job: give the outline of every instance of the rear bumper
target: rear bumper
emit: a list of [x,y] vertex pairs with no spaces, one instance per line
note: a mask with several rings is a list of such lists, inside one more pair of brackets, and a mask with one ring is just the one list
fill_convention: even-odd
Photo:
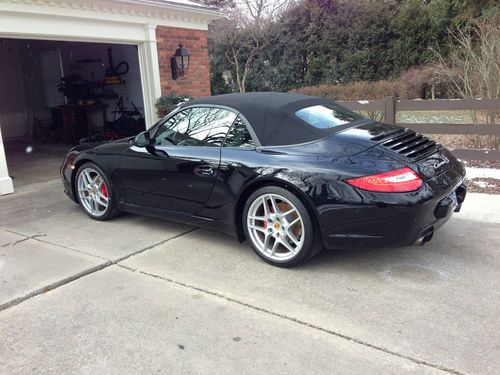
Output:
[[[330,249],[337,248],[392,247],[409,246],[422,241],[425,237],[429,238],[441,226],[448,221],[453,213],[459,211],[466,194],[466,188],[463,183],[464,177],[463,172],[456,170],[452,170],[426,182],[419,191],[411,194],[402,194],[400,204],[394,204],[394,200],[391,196],[392,203],[387,204],[382,201],[379,193],[372,204],[331,205],[329,209],[323,209],[320,216],[321,233],[325,247]],[[442,188],[448,186],[447,190]]]

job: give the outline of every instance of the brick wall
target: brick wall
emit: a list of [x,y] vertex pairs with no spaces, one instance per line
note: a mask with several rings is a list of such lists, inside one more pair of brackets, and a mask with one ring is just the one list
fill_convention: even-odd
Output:
[[[197,30],[162,26],[158,26],[156,32],[162,95],[188,95],[193,97],[210,96],[210,80],[207,41],[207,32],[202,30]],[[188,51],[190,55],[190,62],[189,67],[185,76],[179,77],[175,80],[172,79],[170,60],[178,47],[180,41]]]

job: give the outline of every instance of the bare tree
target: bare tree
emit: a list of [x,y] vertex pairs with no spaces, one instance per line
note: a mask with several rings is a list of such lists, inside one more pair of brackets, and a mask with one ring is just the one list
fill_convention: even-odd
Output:
[[[451,40],[448,46],[450,53],[448,58],[438,51],[434,51],[440,63],[439,74],[447,78],[453,86],[457,93],[464,98],[485,98],[492,99],[500,97],[500,17],[493,18],[480,21],[475,21],[462,28],[450,32]],[[488,113],[488,123],[494,123],[495,112]]]
[[227,60],[234,68],[237,87],[240,92],[245,92],[248,75],[251,68],[252,64],[257,56],[265,47],[269,42],[271,35],[272,37],[275,23],[271,22],[288,7],[292,0],[277,0],[273,1],[265,0],[235,0],[236,8],[228,9],[226,18],[215,22],[211,31],[211,37],[215,42],[224,47]]
[[[454,31],[450,32],[450,42],[448,46],[450,52],[447,58],[435,50],[441,68],[436,73],[448,80],[458,94],[464,98],[476,98],[495,99],[500,97],[500,16],[495,17],[472,22],[465,26]],[[500,137],[488,137],[476,135],[470,137],[475,148],[499,149],[500,145]],[[489,111],[486,114],[486,122],[493,125],[499,112]],[[471,111],[472,122],[477,125],[479,123],[477,111]]]

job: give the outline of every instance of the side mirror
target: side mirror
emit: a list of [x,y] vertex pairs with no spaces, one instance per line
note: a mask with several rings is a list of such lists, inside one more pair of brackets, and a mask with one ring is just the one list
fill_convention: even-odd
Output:
[[148,131],[144,131],[135,136],[134,140],[133,142],[134,146],[141,147],[146,147],[150,145],[151,143],[150,135]]

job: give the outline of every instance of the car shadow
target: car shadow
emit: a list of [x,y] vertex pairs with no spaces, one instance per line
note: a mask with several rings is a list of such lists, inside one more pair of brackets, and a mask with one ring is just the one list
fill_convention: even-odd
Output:
[[348,264],[355,264],[359,265],[366,262],[387,263],[392,263],[399,257],[407,255],[412,251],[413,247],[399,247],[395,248],[378,248],[332,249],[324,249],[316,256],[306,262],[301,266],[308,268],[322,268],[329,265]]
[[[316,269],[330,269],[340,267],[369,267],[373,265],[384,267],[393,263],[400,263],[403,259],[407,260],[423,247],[411,246],[410,247],[388,248],[379,248],[333,249],[335,250],[324,249],[314,257],[291,269],[311,270]],[[196,235],[202,242],[213,245],[214,251],[224,251],[230,249],[237,252],[237,258],[248,258],[249,254],[253,254],[258,261],[258,259],[247,240],[241,243],[233,237],[225,234],[198,228],[192,235]]]
[[[478,255],[471,254],[464,250],[473,239],[458,237],[452,226],[444,229],[430,242],[422,246],[413,246],[390,248],[366,248],[336,249],[332,250],[324,249],[314,257],[289,270],[301,272],[340,272],[349,271],[356,272],[379,273],[395,268],[408,269],[418,272],[430,269],[446,272],[447,263],[451,256],[462,261]],[[275,267],[264,263],[253,251],[250,245],[247,241],[240,243],[232,236],[222,233],[201,228],[191,227],[196,230],[189,232],[188,236],[196,236],[203,243],[211,248],[207,251],[214,255],[214,261],[220,256],[228,256],[225,252],[232,251],[231,257],[232,261],[241,263],[252,262],[260,263],[264,266]],[[132,221],[137,225],[153,226],[157,231],[170,226],[175,222],[125,213],[114,220],[124,223]]]

